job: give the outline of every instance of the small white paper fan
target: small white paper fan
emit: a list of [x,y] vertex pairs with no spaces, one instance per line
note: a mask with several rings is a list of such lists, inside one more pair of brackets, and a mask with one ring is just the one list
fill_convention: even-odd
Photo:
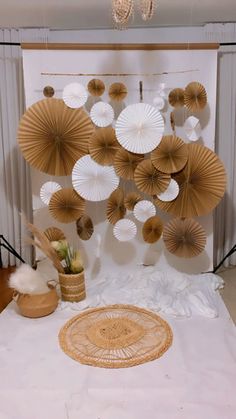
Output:
[[128,219],[121,219],[123,220],[119,220],[115,225],[113,229],[113,233],[116,239],[122,242],[128,241],[133,239],[135,236],[137,232],[137,228],[134,222]]
[[133,153],[144,154],[150,152],[156,148],[161,141],[164,130],[164,121],[160,112],[151,105],[143,103],[137,103],[126,107],[119,116],[116,123],[116,135],[119,142],[125,149]]
[[101,102],[97,102],[97,103],[93,105],[90,112],[90,116],[94,124],[99,127],[106,127],[113,123],[114,115],[114,111],[112,107],[112,106],[107,103]]
[[193,116],[191,116],[187,118],[184,124],[184,128],[187,136],[190,141],[196,141],[200,138],[201,132],[201,127],[199,119]]
[[159,96],[156,96],[155,98],[154,96],[153,103],[156,108],[156,109],[161,110],[163,109],[165,105],[165,101],[163,97]]
[[71,83],[67,85],[66,85],[63,91],[62,96],[64,102],[68,107],[73,108],[73,109],[82,107],[86,102],[88,97],[88,93],[84,86],[82,84],[78,83]]
[[109,198],[110,194],[118,187],[119,183],[119,178],[116,174],[113,167],[109,166],[102,166],[97,163],[92,159],[90,155],[86,155],[79,159],[76,163],[72,171],[72,183],[74,188],[79,195],[85,199],[89,201],[102,201]]
[[165,202],[169,202],[173,200],[178,196],[179,192],[179,186],[177,182],[173,179],[172,178],[166,190],[162,193],[158,195],[158,199]]
[[139,201],[135,206],[133,212],[136,219],[141,222],[144,222],[151,217],[156,215],[156,209],[154,204],[150,201],[146,200],[141,200],[143,201]]
[[50,200],[53,194],[59,190],[61,189],[61,187],[58,183],[50,181],[49,181],[45,183],[44,183],[41,188],[40,191],[40,197],[43,203],[47,205],[49,205]]

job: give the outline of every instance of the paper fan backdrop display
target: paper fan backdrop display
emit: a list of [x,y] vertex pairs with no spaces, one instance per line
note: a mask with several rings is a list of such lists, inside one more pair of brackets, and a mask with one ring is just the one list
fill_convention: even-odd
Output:
[[116,82],[111,85],[109,89],[109,96],[112,100],[117,101],[122,101],[127,95],[127,89],[124,83],[118,82]]
[[178,196],[179,192],[179,186],[177,182],[173,179],[172,178],[166,190],[157,196],[159,200],[166,202],[172,201]]
[[190,141],[196,141],[200,138],[201,134],[201,127],[199,119],[193,116],[191,116],[187,118],[184,124],[184,129],[187,136]]
[[70,175],[73,167],[75,163],[79,158],[88,153],[88,141],[94,130],[93,125],[88,115],[83,109],[73,110],[67,107],[61,99],[48,98],[40,101],[31,106],[25,113],[21,119],[18,131],[18,142],[24,157],[28,163],[36,169],[51,175],[63,176]]
[[142,199],[139,193],[135,192],[131,192],[126,195],[124,200],[124,204],[127,210],[133,211],[134,208],[137,203],[142,200]]
[[69,223],[75,221],[84,214],[85,210],[85,201],[71,188],[63,188],[53,194],[49,204],[49,211],[52,216],[57,220],[62,223]]
[[175,136],[167,135],[162,138],[161,142],[157,148],[151,153],[151,160],[156,169],[165,173],[169,173],[169,174],[180,171],[184,167],[187,162],[188,158],[188,151],[187,144],[180,138]]
[[162,192],[166,190],[170,182],[171,178],[169,174],[163,173],[157,170],[153,165],[150,159],[148,159],[141,162],[137,167],[135,171],[134,176],[135,183],[138,189],[144,193],[151,195],[157,195]]
[[65,238],[64,232],[60,229],[56,227],[48,227],[44,232],[44,234],[50,242],[54,241],[65,240],[66,236]]
[[107,103],[103,102],[97,102],[97,103],[93,105],[90,112],[90,116],[94,124],[99,127],[105,127],[109,126],[113,122],[114,116],[114,111],[111,105]]
[[179,186],[179,193],[176,199],[171,202],[164,202],[157,199],[155,202],[159,208],[178,217],[188,218],[205,215],[209,213],[217,206],[224,194],[226,186],[226,175],[224,167],[217,155],[211,150],[204,146],[194,143],[187,144],[188,150],[188,160],[186,166],[179,172],[173,175],[174,181],[175,179]]
[[110,194],[118,187],[119,183],[119,179],[115,172],[113,167],[109,166],[102,166],[97,163],[92,159],[90,155],[86,155],[77,161],[73,169],[72,174],[72,183],[74,188],[80,196],[89,201],[102,201],[109,198]]
[[137,233],[137,229],[136,224],[132,221],[128,219],[120,219],[115,225],[113,229],[113,233],[115,237],[118,241],[124,242],[132,240],[136,235]]
[[140,200],[135,206],[133,211],[135,217],[138,221],[143,222],[147,221],[147,219],[156,215],[156,210],[155,205],[151,202],[147,200]]
[[200,254],[204,250],[206,243],[206,234],[203,228],[199,223],[192,219],[178,219],[171,220],[164,228],[163,233],[163,240],[168,251],[173,254],[179,257],[188,258],[194,257]]
[[62,97],[65,103],[68,107],[73,108],[73,109],[82,107],[86,102],[88,98],[88,95],[87,91],[83,85],[79,83],[71,83],[67,85],[66,85],[63,90]]
[[76,228],[78,236],[83,240],[85,240],[85,241],[90,239],[94,231],[94,228],[93,223],[91,219],[88,215],[84,214],[76,221]]
[[194,112],[204,109],[207,103],[207,94],[205,88],[201,83],[197,82],[190,82],[185,89],[184,98],[184,103],[187,108],[189,111]]
[[53,194],[55,192],[61,189],[61,186],[56,182],[55,182],[50,181],[43,184],[40,190],[40,197],[43,203],[47,205],[48,205]]
[[142,229],[142,233],[144,241],[150,244],[152,244],[158,241],[161,237],[163,230],[163,224],[161,219],[157,216],[153,216],[148,219],[144,224]]
[[134,178],[134,173],[137,166],[143,159],[144,155],[137,154],[128,152],[129,151],[122,149],[124,148],[120,148],[117,152],[114,158],[114,167],[117,174],[119,176],[127,180],[133,180]]
[[148,153],[155,149],[161,140],[164,130],[164,121],[160,112],[151,105],[143,103],[138,103],[127,106],[120,114],[117,120],[115,129],[117,138],[122,147],[131,152],[142,154]]
[[98,97],[102,96],[105,91],[105,85],[103,81],[99,79],[93,79],[91,80],[90,80],[87,86],[89,93],[93,96]]
[[184,106],[184,102],[185,94],[184,90],[180,88],[174,88],[169,94],[168,98],[169,102],[172,107],[176,108]]
[[100,128],[96,129],[94,133],[91,137],[89,141],[89,151],[91,156],[95,161],[101,165],[111,165],[113,164],[116,153],[120,148],[120,146],[116,138],[115,131],[112,127],[108,127],[104,128]]
[[126,213],[126,209],[124,203],[124,193],[123,189],[119,188],[117,188],[110,196],[108,200],[107,205],[106,213],[108,221],[112,224],[114,224],[121,219],[123,219]]

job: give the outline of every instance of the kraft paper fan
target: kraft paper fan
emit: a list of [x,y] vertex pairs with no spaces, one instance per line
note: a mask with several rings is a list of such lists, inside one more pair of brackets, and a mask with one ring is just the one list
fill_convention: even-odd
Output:
[[169,135],[163,137],[161,142],[157,148],[151,153],[151,160],[153,165],[159,170],[165,173],[174,173],[180,171],[185,165],[187,161],[188,157],[188,151],[187,144],[181,139],[178,137]]
[[197,82],[190,82],[185,89],[184,98],[184,103],[187,108],[191,111],[194,112],[204,109],[207,103],[207,94],[205,88],[201,83]]
[[91,137],[89,143],[89,151],[91,156],[95,161],[101,165],[111,165],[114,163],[115,153],[121,148],[116,138],[115,131],[112,127],[107,127],[105,128],[98,128]]
[[62,230],[56,227],[48,227],[44,232],[44,234],[50,242],[53,241],[65,240],[66,237],[65,236]]
[[155,216],[156,214],[156,210],[155,205],[151,202],[147,200],[141,200],[135,205],[134,210],[134,215],[137,220],[141,222],[144,222],[151,217]]
[[108,221],[112,224],[114,224],[125,216],[126,210],[124,203],[124,191],[120,188],[118,188],[111,194],[108,200],[107,205],[106,213]]
[[40,190],[40,197],[43,202],[47,205],[48,205],[53,193],[61,189],[61,187],[58,183],[50,181],[43,184]]
[[109,198],[110,194],[118,187],[119,183],[119,179],[115,173],[113,167],[107,166],[102,166],[97,163],[92,159],[90,155],[86,155],[77,161],[73,169],[72,174],[72,183],[74,188],[78,193],[81,196],[85,199],[91,201],[101,201]]
[[132,240],[136,235],[137,231],[137,228],[134,222],[128,219],[121,219],[123,220],[119,220],[115,225],[113,229],[113,233],[116,239],[119,241],[123,242]]
[[172,107],[176,108],[184,106],[185,93],[183,89],[179,88],[175,88],[169,93],[169,97],[168,98],[169,102]]
[[112,106],[107,103],[102,102],[98,102],[92,106],[90,113],[91,118],[94,124],[99,127],[106,127],[110,125],[113,121],[114,117],[114,111],[112,107]]
[[85,88],[82,84],[78,83],[71,83],[67,85],[66,85],[64,89],[63,90],[62,96],[65,103],[68,107],[73,108],[73,109],[82,107],[86,102],[88,98],[88,94]]
[[196,141],[200,138],[201,132],[201,127],[199,119],[193,116],[191,116],[187,118],[184,124],[184,128],[187,136],[190,141]]
[[48,174],[60,176],[70,175],[73,167],[75,163],[79,158],[88,153],[88,141],[94,130],[94,128],[89,117],[83,109],[73,110],[67,107],[61,99],[50,98],[41,100],[30,107],[25,113],[20,121],[18,133],[18,142],[24,157],[30,165],[39,170]]
[[178,196],[179,192],[179,186],[177,182],[173,179],[171,179],[170,183],[165,191],[160,194],[157,196],[159,200],[166,202],[172,201]]
[[121,0],[123,1],[117,0],[112,0],[112,10],[113,20],[116,26],[120,29],[121,29],[127,25],[130,18],[133,12],[134,2],[134,0]]
[[109,96],[112,100],[117,101],[122,101],[127,95],[127,89],[124,83],[118,82],[116,82],[111,85],[109,89]]
[[159,240],[162,234],[163,230],[163,224],[161,219],[157,216],[153,216],[148,219],[144,224],[142,229],[142,233],[144,241],[150,244],[152,244]]
[[137,203],[142,199],[140,195],[136,192],[131,192],[126,195],[124,200],[124,204],[127,210],[133,211],[134,208]]
[[199,223],[192,219],[176,219],[172,220],[164,227],[163,234],[163,240],[168,251],[173,254],[179,257],[188,258],[194,257],[200,254],[204,250],[206,243],[206,234],[203,228]]
[[141,162],[137,167],[134,174],[134,178],[136,185],[140,191],[149,195],[157,195],[167,189],[171,179],[170,175],[159,171],[154,167],[150,159]]
[[117,174],[119,176],[127,180],[132,180],[134,177],[134,172],[138,164],[143,160],[144,156],[144,155],[137,154],[131,153],[127,151],[122,148],[120,148],[117,152],[114,159],[114,167]]
[[139,2],[139,6],[142,18],[145,21],[149,20],[153,17],[157,4],[157,0],[140,0]]
[[189,217],[205,215],[209,213],[217,206],[224,194],[226,186],[226,175],[224,167],[217,155],[211,150],[204,146],[194,143],[187,144],[188,150],[188,161],[185,167],[179,172],[173,175],[174,180],[176,180],[180,189],[178,196],[173,202],[163,202],[157,199],[156,202],[158,206],[163,210],[178,217],[191,218]]
[[76,191],[71,188],[63,188],[53,194],[49,204],[49,211],[53,217],[57,220],[62,223],[69,223],[73,221],[76,221],[79,217],[83,215],[85,210],[85,202],[76,192]]
[[43,93],[45,97],[50,98],[48,97],[53,97],[55,93],[54,88],[51,86],[45,86],[43,90]]
[[89,240],[91,237],[94,231],[94,228],[93,223],[91,219],[88,215],[84,214],[76,221],[76,225],[77,233],[82,240]]
[[137,103],[126,107],[119,116],[116,123],[116,135],[119,142],[126,150],[135,153],[143,154],[148,153],[155,149],[161,140],[164,130],[164,121],[160,112],[151,105],[143,103]]
[[103,81],[99,79],[93,79],[91,80],[90,80],[87,87],[89,92],[92,96],[98,97],[102,96],[105,90],[105,85]]

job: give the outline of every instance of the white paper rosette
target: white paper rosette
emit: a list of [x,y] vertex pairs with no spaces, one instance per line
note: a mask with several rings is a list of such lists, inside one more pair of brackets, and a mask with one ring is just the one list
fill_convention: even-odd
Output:
[[97,102],[97,103],[93,105],[90,112],[90,116],[94,124],[99,127],[106,127],[112,124],[114,117],[114,111],[112,107],[112,106],[107,103],[101,102]]
[[128,241],[132,240],[135,236],[137,232],[137,228],[134,222],[128,219],[121,219],[123,220],[119,220],[115,225],[113,229],[113,233],[116,239],[122,242]]
[[44,183],[41,188],[40,191],[40,197],[43,203],[47,205],[49,205],[50,200],[53,194],[59,190],[61,189],[61,187],[58,183],[50,181],[49,181],[45,183]]
[[173,200],[178,196],[179,192],[179,186],[177,182],[173,179],[172,178],[166,190],[162,193],[158,195],[158,199],[165,202],[169,202]]
[[201,127],[199,119],[193,116],[191,116],[187,118],[184,124],[184,129],[189,140],[192,141],[196,141],[200,138],[201,134]]
[[88,93],[84,86],[82,84],[78,83],[71,83],[67,85],[66,85],[64,89],[63,90],[62,97],[64,102],[68,107],[73,108],[79,108],[83,106],[86,102],[88,98]]
[[141,200],[143,201],[140,201],[135,205],[134,210],[133,212],[136,219],[141,222],[144,222],[151,217],[156,215],[156,209],[154,204],[150,201],[146,200]]

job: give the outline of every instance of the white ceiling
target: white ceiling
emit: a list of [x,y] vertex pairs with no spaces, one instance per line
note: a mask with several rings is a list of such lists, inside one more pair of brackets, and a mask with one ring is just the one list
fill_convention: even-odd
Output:
[[[111,7],[111,0],[0,0],[0,27],[48,27],[54,29],[83,29],[112,28]],[[149,26],[155,27],[162,26],[183,26],[202,25],[208,22],[231,22],[236,21],[236,0],[158,0],[158,7],[155,16],[149,23],[143,22],[138,16],[137,9],[133,22],[128,26],[132,27]],[[136,4],[139,0],[134,0]]]

